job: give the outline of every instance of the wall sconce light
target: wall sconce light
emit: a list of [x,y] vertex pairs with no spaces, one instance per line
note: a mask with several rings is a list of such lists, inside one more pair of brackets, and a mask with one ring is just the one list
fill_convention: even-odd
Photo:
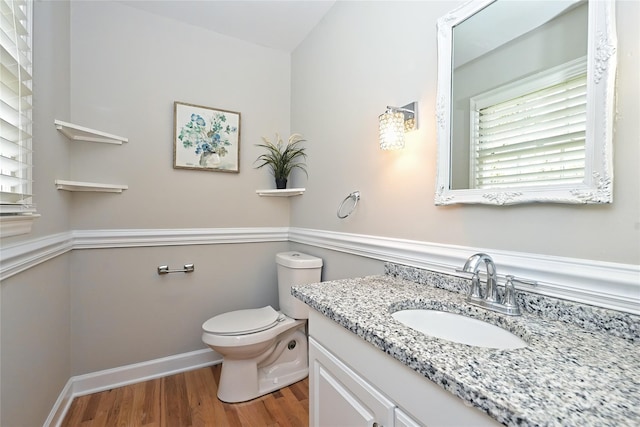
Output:
[[404,147],[404,133],[418,128],[417,121],[417,102],[413,102],[402,107],[397,107],[387,106],[386,112],[379,116],[379,134],[380,148],[384,150],[400,149]]

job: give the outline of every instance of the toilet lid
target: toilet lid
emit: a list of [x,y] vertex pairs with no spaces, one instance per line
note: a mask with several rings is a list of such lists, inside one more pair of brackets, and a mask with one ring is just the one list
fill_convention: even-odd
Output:
[[204,331],[215,334],[222,335],[238,335],[252,333],[262,331],[270,328],[276,325],[279,321],[280,314],[270,306],[257,309],[248,309],[229,312],[218,315],[206,321],[202,326]]

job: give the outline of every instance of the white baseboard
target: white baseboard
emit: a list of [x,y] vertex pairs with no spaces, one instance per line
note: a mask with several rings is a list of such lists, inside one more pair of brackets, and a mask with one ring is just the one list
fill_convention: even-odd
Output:
[[217,364],[222,362],[221,356],[209,348],[143,362],[77,376],[71,377],[60,394],[43,427],[56,427],[60,426],[75,397],[86,395],[144,381]]

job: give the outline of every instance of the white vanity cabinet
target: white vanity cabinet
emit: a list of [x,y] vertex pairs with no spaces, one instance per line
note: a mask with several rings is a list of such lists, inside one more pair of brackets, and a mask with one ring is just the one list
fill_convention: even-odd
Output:
[[321,345],[311,338],[309,342],[310,374],[312,379],[310,387],[310,426],[314,427],[329,426],[360,426],[364,427],[379,426],[394,426],[394,420],[395,404],[379,392]]
[[316,311],[310,310],[309,324],[310,402],[310,427],[382,427],[451,426],[472,425],[476,427],[500,425],[497,421],[438,386],[403,364]]
[[394,427],[421,427],[421,424],[420,424],[399,408],[395,408],[394,415]]

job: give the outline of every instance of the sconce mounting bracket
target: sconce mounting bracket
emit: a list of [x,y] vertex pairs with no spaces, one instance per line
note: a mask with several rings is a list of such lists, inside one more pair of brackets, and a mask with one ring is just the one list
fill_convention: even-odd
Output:
[[395,111],[402,112],[404,116],[405,128],[405,132],[406,132],[418,129],[417,114],[417,102],[413,102],[401,107],[386,106],[388,110],[389,109]]

